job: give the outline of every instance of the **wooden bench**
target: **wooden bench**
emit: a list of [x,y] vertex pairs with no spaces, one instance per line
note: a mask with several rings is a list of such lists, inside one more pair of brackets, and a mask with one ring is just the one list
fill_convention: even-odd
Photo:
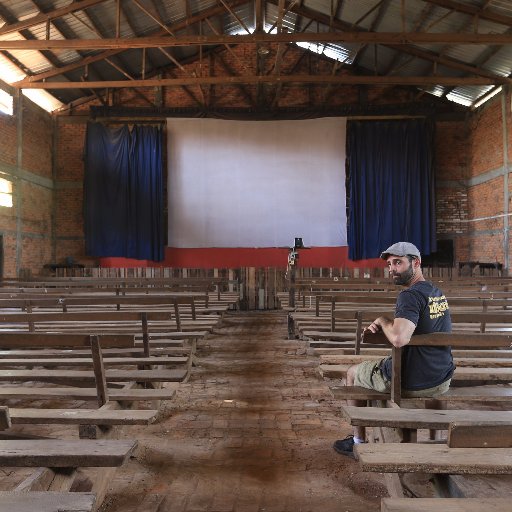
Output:
[[[18,468],[38,468],[35,472],[19,484],[13,492],[0,492],[0,502],[2,510],[10,510],[18,512],[40,512],[87,511],[97,509],[101,504],[106,493],[107,485],[116,468],[122,465],[135,450],[137,442],[133,440],[73,440],[39,439],[37,440],[0,440],[0,466]],[[87,492],[69,492],[78,475],[77,470],[80,467],[96,468],[96,473],[89,483]],[[82,480],[80,486],[85,487]]]
[[391,443],[367,443],[354,446],[362,471],[389,473],[415,473],[452,474],[478,474],[487,475],[512,474],[512,448],[450,448],[443,444]]
[[[110,390],[107,386],[107,382],[126,382],[125,391],[118,390],[114,392],[116,397],[126,401],[135,396],[139,399],[151,400],[160,399],[162,393],[158,390],[126,390],[137,382],[175,382],[183,379],[187,375],[187,370],[105,370],[101,346],[128,348],[134,345],[134,337],[130,335],[89,335],[45,333],[10,333],[0,332],[0,347],[5,348],[13,347],[21,348],[49,347],[53,348],[90,347],[93,370],[40,369],[26,370],[0,370],[0,380],[4,382],[55,382],[73,386],[94,386],[96,398],[99,407],[104,407],[109,401]],[[0,396],[5,392],[4,398],[8,396],[20,398],[28,396],[51,399],[55,399],[57,391],[53,388],[17,388],[17,393],[11,388],[0,388]],[[62,399],[69,399],[71,395],[92,398],[91,388],[84,390],[73,390],[73,388],[61,388]],[[109,414],[108,409],[104,408],[105,422],[114,421],[116,415],[107,420]],[[173,396],[175,389],[171,392],[163,392],[164,397]],[[66,359],[60,358],[60,365],[65,367]],[[37,359],[29,359],[30,363],[35,366]]]
[[[363,471],[377,471],[391,474],[387,481],[391,496],[401,496],[399,474],[411,472],[431,473],[435,475],[436,487],[441,494],[451,487],[446,483],[450,477],[441,475],[495,475],[512,473],[512,417],[511,411],[441,410],[430,410],[404,409],[410,399],[403,397],[401,387],[401,349],[393,347],[393,371],[390,398],[400,408],[369,408],[345,407],[344,412],[353,425],[373,426],[382,442],[355,446],[355,452],[360,461]],[[447,345],[456,346],[510,348],[512,339],[511,335],[478,333],[460,334],[437,333],[433,334],[413,336],[409,344],[416,345],[439,346]],[[448,445],[408,443],[417,440],[417,429],[448,430]],[[382,334],[365,333],[363,343],[382,342]],[[444,395],[430,399],[422,399],[431,406],[435,406]],[[478,400],[486,399],[480,394]]]
[[[14,440],[0,440],[0,467],[41,467],[36,473],[18,485],[14,492],[0,492],[0,509],[31,512],[47,511],[52,512],[67,511],[92,511],[96,501],[95,493],[78,493],[56,492],[54,490],[69,490],[76,475],[77,466],[103,468],[114,468],[122,465],[135,450],[137,443],[132,440],[101,440],[70,440],[45,439],[29,440],[18,439]],[[0,409],[0,429],[10,428],[12,418],[17,415],[3,405]],[[101,492],[103,497],[105,486],[91,481],[91,491],[94,487]],[[53,492],[30,492],[45,487]],[[44,485],[43,475],[52,476]],[[57,473],[65,477],[56,479]]]
[[218,299],[220,301],[222,291],[227,289],[234,284],[238,284],[238,281],[223,277],[192,278],[194,277],[180,278],[169,277],[162,278],[117,277],[113,278],[100,278],[86,277],[64,278],[54,277],[50,278],[28,280],[4,279],[0,284],[5,290],[12,286],[13,291],[24,287],[29,290],[63,288],[67,290],[82,289],[102,290],[106,288],[112,288],[121,290],[140,289],[153,289],[190,291],[203,290],[205,293],[213,289],[217,289]]
[[453,498],[444,499],[440,498],[383,498],[381,501],[381,512],[479,512],[485,511],[492,512],[509,512],[511,507],[510,498],[484,498],[480,499],[474,498],[465,498],[461,499]]
[[[449,430],[448,446],[458,447],[465,446],[474,446],[478,439],[482,448],[486,442],[489,447],[503,447],[503,442],[508,447],[512,446],[512,437],[506,433],[512,425],[512,411],[487,411],[454,409],[448,410],[390,408],[342,406],[342,412],[345,418],[354,426],[394,428],[406,432],[405,439],[417,441],[417,430],[421,429],[438,430]],[[480,435],[484,429],[486,433],[493,432],[498,428],[502,428],[501,437]],[[479,426],[479,438],[471,437],[471,427]]]
[[[198,340],[208,334],[208,330],[196,330],[185,332],[179,331],[171,332],[171,313],[163,311],[113,311],[74,312],[14,313],[0,313],[0,324],[4,330],[27,330],[32,333],[38,331],[103,333],[114,332],[119,333],[128,332],[140,336],[145,356],[150,357],[152,346],[162,346],[166,344],[163,340],[188,340],[191,344],[192,353]],[[150,333],[150,325],[158,326],[164,333]],[[178,311],[175,327],[181,330],[181,322]]]
[[75,492],[32,492],[28,493],[20,492],[16,492],[0,491],[0,509],[2,512],[6,511],[27,512],[91,512],[95,510],[96,496],[94,493]]

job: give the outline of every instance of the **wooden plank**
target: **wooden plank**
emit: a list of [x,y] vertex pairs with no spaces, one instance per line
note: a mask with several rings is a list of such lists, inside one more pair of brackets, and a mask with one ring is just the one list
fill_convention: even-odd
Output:
[[[28,381],[51,382],[75,382],[79,381],[85,384],[91,384],[95,382],[94,372],[88,370],[84,371],[72,370],[50,370],[38,369],[36,370],[0,370],[0,381],[14,381],[19,382]],[[163,370],[159,369],[151,370],[126,370],[110,369],[106,371],[106,379],[110,382],[124,382],[128,381],[147,382],[175,382],[183,380],[187,374],[186,370],[168,369]]]
[[[429,334],[416,335],[411,338],[409,345],[440,346],[464,347],[497,348],[501,347],[508,348],[512,348],[512,335],[505,334],[483,333],[433,333]],[[386,343],[386,338],[384,334],[380,332],[376,333],[365,332],[363,340],[363,344],[369,344],[373,345]]]
[[[68,359],[73,358],[86,358],[90,360],[91,354],[90,350],[84,349],[46,349],[40,350],[28,349],[26,350],[12,350],[0,351],[0,362],[5,358],[20,358],[27,359],[64,358]],[[143,357],[143,349],[137,346],[132,348],[108,349],[102,350],[104,357],[109,359],[114,358],[128,358],[132,357],[136,358]],[[157,352],[155,357],[162,355],[180,355],[189,351],[180,343],[169,347],[154,347],[153,352]]]
[[[59,348],[82,347],[91,347],[90,334],[72,334],[50,333],[7,332],[0,332],[0,347],[17,349],[22,348]],[[128,334],[106,334],[100,336],[102,346],[106,348],[123,348],[133,347],[135,343],[135,339],[134,335]]]
[[[503,402],[507,403],[512,401],[512,388],[508,387],[494,386],[473,386],[469,387],[451,387],[445,394],[436,396],[435,399],[431,398],[402,398],[402,404],[413,403],[421,403],[427,400],[433,400],[441,402],[446,401],[475,401],[498,402]],[[390,393],[381,393],[361,387],[353,386],[332,387],[331,390],[335,398],[346,400],[358,399],[365,400],[388,400],[391,398]]]
[[91,338],[91,349],[93,364],[93,371],[95,379],[98,406],[101,407],[107,403],[109,399],[108,395],[108,391],[105,371],[99,338],[98,336],[94,335]]
[[390,400],[390,393],[383,393],[358,386],[343,386],[341,387],[330,388],[332,393],[334,397],[338,399],[351,400]]
[[130,455],[136,449],[137,442],[130,440],[52,440],[30,440],[10,441],[0,440],[0,466],[13,467],[117,467],[123,464]]
[[491,414],[487,413],[487,419],[481,420],[474,418],[467,418],[455,419],[449,426],[447,443],[449,447],[454,448],[474,447],[475,448],[512,448],[512,424],[501,424],[500,417],[494,410]]
[[440,498],[383,498],[381,501],[381,512],[480,512],[510,512],[511,508],[510,498],[486,498],[482,499],[472,498],[448,498],[444,499]]
[[[2,399],[53,400],[59,399],[68,400],[96,400],[97,396],[96,389],[92,388],[58,387],[47,388],[25,387],[0,387],[0,396]],[[164,388],[158,389],[121,389],[109,388],[109,394],[110,400],[123,401],[154,400],[169,400],[173,398],[179,385],[180,384],[167,382]]]
[[[512,368],[504,367],[457,367],[452,378],[452,386],[460,382],[465,383],[474,382],[489,383],[506,383],[512,381]],[[323,376],[329,378],[344,378],[347,370],[350,364],[339,365],[321,364],[320,371]],[[393,358],[394,362],[401,358]],[[397,383],[396,390],[399,389]],[[398,377],[398,372],[396,372]]]
[[362,471],[393,473],[408,473],[413,472],[451,474],[512,474],[512,449],[506,448],[491,448],[487,449],[471,448],[450,448],[445,445],[409,443],[385,443],[381,444],[372,443],[355,445],[355,450],[359,459]]
[[94,493],[71,492],[33,492],[25,493],[4,491],[0,493],[0,512],[90,512],[94,510],[96,498]]
[[[501,358],[497,356],[495,357],[454,357],[454,362],[457,367],[462,367],[466,366],[471,367],[512,367],[512,357],[507,357]],[[369,360],[379,360],[386,356],[382,355],[365,355],[343,354],[319,354],[321,364],[358,364],[361,362]]]
[[341,409],[345,417],[354,426],[374,426],[394,428],[425,429],[447,430],[452,423],[466,421],[483,425],[488,424],[501,424],[504,428],[508,425],[512,426],[512,411],[486,411],[453,409],[445,410],[423,409],[385,408],[342,406]]
[[37,491],[68,492],[70,489],[76,476],[76,472],[75,468],[37,468],[36,470],[32,471],[30,475],[17,485],[13,490],[15,492],[21,492],[25,493]]
[[0,430],[4,430],[10,428],[11,424],[9,408],[6,406],[0,406]]
[[[48,358],[26,359],[22,358],[10,359],[0,359],[0,367],[19,366],[41,366],[48,367],[71,366],[82,366],[89,367],[93,365],[93,358],[75,357],[66,358],[62,357],[57,358]],[[158,356],[142,357],[123,357],[107,358],[103,357],[103,362],[105,366],[139,365],[143,364],[162,365],[179,365],[188,363],[188,357],[177,356]]]
[[12,424],[78,424],[113,425],[148,425],[154,422],[159,411],[152,410],[96,409],[60,409],[28,408],[11,408],[10,413]]

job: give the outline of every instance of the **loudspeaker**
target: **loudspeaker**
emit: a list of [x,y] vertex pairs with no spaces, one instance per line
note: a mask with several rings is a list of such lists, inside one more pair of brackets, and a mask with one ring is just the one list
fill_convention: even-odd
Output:
[[428,255],[422,257],[422,264],[426,266],[440,266],[438,265],[454,267],[454,241],[450,239],[437,240],[437,251]]

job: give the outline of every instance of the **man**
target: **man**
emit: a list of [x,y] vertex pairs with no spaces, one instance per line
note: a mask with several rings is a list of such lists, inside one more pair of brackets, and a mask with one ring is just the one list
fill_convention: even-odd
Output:
[[[451,378],[455,369],[450,347],[406,346],[413,335],[451,331],[451,321],[448,304],[445,296],[436,286],[425,280],[421,268],[421,256],[419,251],[411,242],[399,242],[394,244],[381,254],[381,258],[387,261],[389,270],[395,284],[406,287],[398,296],[393,319],[383,316],[376,318],[365,330],[375,333],[381,330],[394,347],[405,347],[402,352],[402,378],[403,396],[412,397],[428,397],[445,393],[449,388]],[[378,361],[365,361],[347,369],[346,386],[354,385],[389,393],[392,374],[392,365],[391,356]],[[333,447],[339,453],[353,457],[353,445],[365,442],[365,427],[355,427],[353,436],[335,442]],[[349,405],[364,406],[365,401],[349,400]]]

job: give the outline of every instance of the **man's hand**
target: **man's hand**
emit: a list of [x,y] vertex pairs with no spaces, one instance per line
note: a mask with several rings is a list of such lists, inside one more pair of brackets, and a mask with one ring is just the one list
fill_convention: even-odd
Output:
[[381,316],[374,320],[363,332],[368,331],[374,333],[380,332],[382,331],[391,344],[396,347],[401,347],[409,343],[411,337],[416,327],[414,323],[407,319],[399,318],[392,319],[387,317]]
[[364,328],[363,333],[365,333],[368,331],[374,333],[376,333],[382,330],[381,326],[374,321],[368,327]]

